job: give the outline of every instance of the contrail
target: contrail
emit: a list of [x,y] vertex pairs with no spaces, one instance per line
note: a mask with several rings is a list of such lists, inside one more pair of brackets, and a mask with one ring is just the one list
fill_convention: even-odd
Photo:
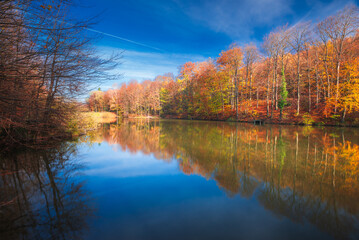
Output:
[[86,30],[102,34],[103,35],[111,37],[118,39],[141,46],[153,49],[159,51],[163,51],[163,50],[158,48],[141,43],[134,41],[121,37],[115,35],[109,34],[104,32],[89,28],[85,28]]
[[[153,49],[159,51],[164,52],[164,50],[148,45],[134,41],[121,37],[111,34],[100,31],[93,29],[85,27],[86,30],[94,32],[107,36],[111,37],[124,41],[141,46]],[[54,21],[63,23],[68,24],[72,26],[74,26],[74,24],[67,22],[63,20],[51,19],[51,21]],[[26,12],[24,13],[28,13],[34,16],[36,16],[36,15],[30,12]]]

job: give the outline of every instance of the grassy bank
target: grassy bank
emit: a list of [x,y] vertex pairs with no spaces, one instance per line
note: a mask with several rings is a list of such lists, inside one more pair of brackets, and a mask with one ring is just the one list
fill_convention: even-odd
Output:
[[111,112],[80,112],[74,114],[68,124],[68,128],[70,132],[71,132],[73,136],[77,136],[85,133],[90,130],[93,130],[97,128],[102,124],[107,123],[113,123],[117,121],[117,116],[115,113]]
[[[267,124],[292,125],[306,125],[313,126],[311,125],[346,127],[359,127],[359,118],[357,117],[347,119],[345,122],[341,122],[341,118],[332,116],[327,118],[322,117],[318,112],[318,109],[314,109],[311,114],[305,113],[297,116],[295,107],[288,107],[281,120],[280,115],[280,110],[274,110],[272,118],[266,114],[265,104],[260,105],[259,108],[252,108],[250,112],[239,114],[239,118],[236,120],[234,116],[226,116],[209,118],[191,117],[179,115],[178,116],[170,115],[160,117],[156,116],[129,114],[126,118],[137,119],[171,119],[194,120],[220,121],[243,122],[253,123],[253,121],[258,120]],[[82,121],[85,125],[82,129],[93,129],[97,128],[97,125],[103,123],[111,123],[117,121],[116,114],[111,112],[83,112],[81,115],[83,120]]]

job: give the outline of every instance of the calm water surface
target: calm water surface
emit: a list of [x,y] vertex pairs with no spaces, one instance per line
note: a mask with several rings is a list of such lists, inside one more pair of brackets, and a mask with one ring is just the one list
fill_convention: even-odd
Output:
[[189,121],[142,121],[124,121],[119,125],[107,125],[75,142],[64,142],[51,149],[39,150],[22,149],[12,153],[0,155],[0,239],[175,239],[359,239],[359,129],[339,128],[319,128],[292,126],[258,126],[234,123]]

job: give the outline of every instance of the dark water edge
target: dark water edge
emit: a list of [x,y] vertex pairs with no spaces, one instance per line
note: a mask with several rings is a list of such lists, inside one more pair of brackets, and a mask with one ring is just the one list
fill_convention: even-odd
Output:
[[[301,122],[297,122],[293,121],[293,122],[282,121],[278,119],[264,119],[242,120],[234,120],[206,119],[200,119],[190,118],[192,119],[184,118],[160,118],[158,119],[165,120],[173,120],[190,121],[219,122],[230,122],[245,123],[257,125],[265,125],[265,124],[277,126],[275,125],[303,126],[320,127],[325,127],[346,128],[359,128],[359,124],[351,123],[343,123],[340,121],[338,121],[334,123],[319,123],[315,122],[311,124],[306,124]],[[136,118],[126,118],[129,119],[145,119],[148,117],[138,118],[134,117]],[[260,123],[262,124],[257,124],[258,121],[262,122]]]
[[359,131],[354,128],[334,128],[266,125],[262,126],[240,123],[170,120],[140,120],[124,120],[120,125],[104,125],[97,130],[72,142],[63,142],[52,148],[39,150],[23,148],[0,156],[1,175],[0,186],[0,239],[219,239],[359,239]]
[[84,166],[76,159],[77,149],[77,143],[65,142],[57,143],[57,146],[47,149],[18,148],[15,152],[6,152],[6,154],[1,154],[1,168],[0,201],[1,205],[0,210],[0,233],[1,239],[76,239],[81,235],[87,224],[86,219],[91,213],[91,208],[88,203],[89,201],[89,193],[83,189],[84,181],[79,179],[78,174]]

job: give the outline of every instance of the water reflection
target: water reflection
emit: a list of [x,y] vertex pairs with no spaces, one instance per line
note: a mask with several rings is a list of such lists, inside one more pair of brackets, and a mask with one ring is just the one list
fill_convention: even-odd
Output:
[[207,179],[214,179],[219,187],[225,191],[229,197],[238,195],[244,198],[250,198],[255,197],[260,204],[278,217],[286,217],[297,223],[309,222],[322,231],[326,232],[338,239],[358,238],[359,188],[359,132],[355,129],[318,128],[290,126],[255,126],[248,124],[241,124],[217,122],[165,121],[152,121],[126,121],[119,125],[106,125],[98,132],[87,137],[93,142],[100,142],[104,140],[115,148],[119,147],[122,151],[139,152],[150,155],[154,155],[157,159],[169,162],[176,160],[184,173],[189,175],[194,174],[202,176]]
[[84,189],[83,182],[77,177],[77,173],[82,167],[79,161],[76,157],[77,151],[77,146],[73,143],[63,143],[54,148],[43,150],[20,149],[15,153],[1,154],[0,159],[0,239],[79,239],[86,228],[86,223],[93,210],[89,206],[89,198],[88,194]]

